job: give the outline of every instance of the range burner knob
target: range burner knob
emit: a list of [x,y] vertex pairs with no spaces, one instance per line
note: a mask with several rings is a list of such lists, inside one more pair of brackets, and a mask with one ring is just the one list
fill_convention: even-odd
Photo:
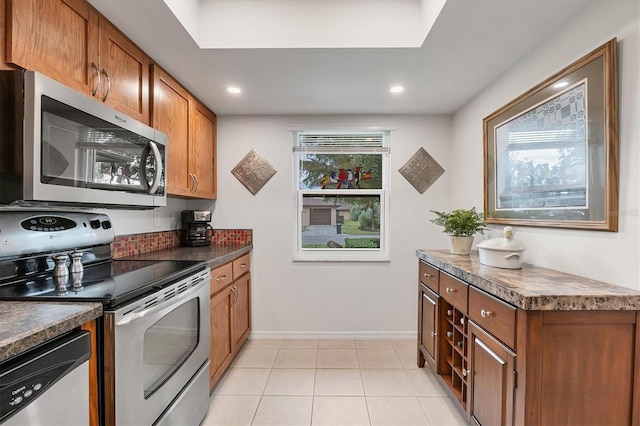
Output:
[[112,226],[111,222],[108,220],[106,220],[102,222],[102,228],[105,229],[110,229]]
[[90,221],[90,225],[92,229],[96,229],[100,228],[100,220],[96,219]]

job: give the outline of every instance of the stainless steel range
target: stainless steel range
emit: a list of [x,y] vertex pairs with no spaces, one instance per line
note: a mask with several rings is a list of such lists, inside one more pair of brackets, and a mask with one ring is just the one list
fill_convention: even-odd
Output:
[[209,319],[209,296],[210,274],[205,264],[193,261],[147,261],[113,260],[110,255],[110,247],[114,234],[109,217],[103,214],[73,211],[18,208],[0,208],[0,300],[95,301],[103,304],[105,315],[99,320],[98,353],[101,425],[178,425],[199,424],[208,411]]

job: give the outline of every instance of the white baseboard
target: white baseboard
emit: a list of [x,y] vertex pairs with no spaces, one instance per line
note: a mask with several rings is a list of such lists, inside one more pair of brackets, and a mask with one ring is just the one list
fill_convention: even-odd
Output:
[[248,339],[339,339],[387,339],[394,340],[398,339],[417,340],[417,332],[413,331],[374,332],[362,331],[337,332],[333,331],[294,331],[290,332],[286,331],[252,331]]

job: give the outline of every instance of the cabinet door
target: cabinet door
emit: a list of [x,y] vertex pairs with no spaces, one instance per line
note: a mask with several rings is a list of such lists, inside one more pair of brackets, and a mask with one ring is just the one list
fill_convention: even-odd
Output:
[[14,64],[26,69],[40,72],[80,92],[92,96],[97,87],[99,16],[85,0],[7,0],[7,62]]
[[513,405],[515,365],[515,354],[491,336],[470,321],[469,326],[470,355],[469,360],[469,368],[466,372],[470,377],[468,412],[472,419],[479,425],[513,425]]
[[[419,348],[425,361],[430,365],[435,366],[437,337],[437,309],[439,296],[421,283],[420,288],[419,324]],[[421,360],[419,355],[419,367]]]
[[234,283],[233,287],[235,291],[235,300],[232,309],[232,327],[233,333],[234,351],[238,349],[244,342],[248,336],[251,326],[251,321],[250,308],[251,304],[250,297],[250,273],[247,273],[237,280]]
[[144,123],[149,125],[149,108],[148,104],[149,98],[149,73],[150,61],[148,56],[121,33],[110,23],[101,17],[99,25],[100,29],[99,55],[101,78],[99,100],[121,112]]
[[235,297],[230,286],[211,298],[210,327],[210,390],[212,390],[216,383],[232,360],[233,350],[232,330],[231,319],[232,304]]
[[151,108],[152,114],[151,126],[168,135],[168,141],[166,157],[166,165],[167,193],[170,195],[189,196],[191,180],[189,176],[189,151],[188,146],[189,140],[189,117],[190,95],[183,87],[156,65],[152,65],[152,79],[153,83]]
[[192,195],[199,198],[216,199],[216,188],[216,117],[210,110],[194,98],[192,98],[192,132],[190,141],[192,158],[190,171],[194,176],[195,186],[195,190]]
[[5,51],[7,32],[7,28],[6,11],[7,9],[6,4],[6,0],[0,0],[0,52],[3,54],[0,54],[0,70],[13,69],[17,67],[13,67],[6,62],[6,51]]

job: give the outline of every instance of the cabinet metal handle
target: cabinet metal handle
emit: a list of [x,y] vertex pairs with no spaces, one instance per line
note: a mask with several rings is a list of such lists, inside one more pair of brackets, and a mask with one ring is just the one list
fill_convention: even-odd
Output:
[[195,189],[195,179],[193,173],[189,172],[189,176],[191,180],[192,184],[192,186],[190,190],[190,193],[193,193]]
[[465,377],[471,374],[471,370],[463,369],[462,368],[462,373]]
[[109,76],[107,72],[103,68],[102,73],[106,78],[107,82],[107,90],[102,100],[104,102],[106,101],[109,95],[111,88],[111,81]]
[[222,276],[216,278],[216,281],[222,281],[226,280],[227,276],[226,275],[222,275]]
[[489,317],[494,313],[491,311],[482,309],[481,312],[480,311],[482,317],[485,318]]
[[197,176],[194,172],[193,176],[195,181],[196,186],[195,184],[195,187],[194,192],[197,192],[199,185],[199,181]]
[[101,80],[101,74],[98,66],[94,63],[92,61],[91,66],[94,70],[96,74],[96,83],[92,91],[92,96],[96,95],[99,89]]
[[446,293],[455,293],[456,291],[456,289],[452,288],[446,287]]
[[235,297],[235,299],[232,304],[233,307],[237,302],[239,298],[238,291],[237,287],[234,285],[231,289],[231,290]]
[[246,263],[242,263],[238,266],[240,266],[240,268],[244,268],[248,266],[247,265]]
[[425,278],[432,278],[433,276],[433,275],[429,273],[425,273],[423,274]]
[[431,336],[434,337],[438,336],[437,335],[437,332],[431,332]]

